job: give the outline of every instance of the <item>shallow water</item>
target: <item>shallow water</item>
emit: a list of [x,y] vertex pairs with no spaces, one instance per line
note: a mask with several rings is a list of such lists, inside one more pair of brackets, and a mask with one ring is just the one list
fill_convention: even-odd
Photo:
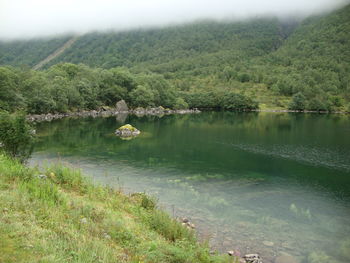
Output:
[[[31,164],[61,160],[81,168],[96,181],[131,191],[144,191],[156,196],[162,206],[175,216],[186,216],[195,224],[202,240],[208,240],[213,248],[223,251],[238,249],[241,253],[256,252],[261,254],[265,262],[273,262],[275,257],[286,253],[300,262],[315,263],[350,263],[350,115],[330,115],[275,113],[224,113],[206,112],[200,114],[157,117],[143,117],[129,116],[125,119],[112,117],[106,118],[65,119],[37,125],[38,141],[31,159]],[[124,141],[114,136],[113,131],[125,122],[129,123],[141,130],[142,135],[130,141]]]

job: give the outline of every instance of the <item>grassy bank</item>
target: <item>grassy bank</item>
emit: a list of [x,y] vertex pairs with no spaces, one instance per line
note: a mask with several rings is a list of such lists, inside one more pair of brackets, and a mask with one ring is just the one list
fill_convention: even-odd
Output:
[[57,165],[41,170],[26,167],[0,153],[0,263],[13,262],[123,262],[232,262],[233,258],[226,256],[210,255],[208,247],[197,242],[194,233],[172,219],[164,212],[157,209],[155,201],[143,194],[136,194],[129,196],[115,190],[104,187],[93,185],[78,171]]

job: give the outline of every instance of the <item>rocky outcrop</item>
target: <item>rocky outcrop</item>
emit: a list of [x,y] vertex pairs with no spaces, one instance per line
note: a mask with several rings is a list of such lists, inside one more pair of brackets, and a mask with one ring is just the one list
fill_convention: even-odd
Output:
[[122,137],[134,137],[140,134],[141,132],[137,129],[131,125],[130,124],[126,124],[117,129],[115,132],[116,135]]
[[129,110],[129,109],[125,101],[123,100],[121,100],[117,102],[116,105],[116,111],[119,112],[128,112]]

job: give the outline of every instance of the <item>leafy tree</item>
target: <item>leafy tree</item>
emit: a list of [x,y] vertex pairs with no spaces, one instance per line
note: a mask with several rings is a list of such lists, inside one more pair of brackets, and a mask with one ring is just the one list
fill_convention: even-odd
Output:
[[69,83],[68,79],[60,76],[56,76],[52,81],[50,84],[50,88],[52,95],[52,97],[55,102],[55,106],[54,111],[59,112],[64,112],[68,111],[68,99]]
[[137,84],[134,77],[133,76],[127,69],[123,68],[114,68],[109,71],[113,74],[112,75],[114,80],[114,84],[118,85],[127,89],[129,92],[136,88]]
[[289,106],[289,109],[294,110],[304,110],[306,107],[306,99],[304,95],[300,92],[299,92],[294,95],[293,94],[292,100]]
[[95,109],[100,106],[101,103],[98,100],[98,88],[97,83],[92,83],[89,79],[83,78],[84,79],[80,79],[75,83],[76,87],[80,94],[82,101],[82,105],[84,109]]
[[137,88],[130,92],[129,96],[131,101],[132,105],[137,106],[144,107],[153,106],[155,105],[154,98],[155,100],[154,92],[148,88],[144,86],[139,85]]
[[309,110],[318,111],[326,111],[330,110],[330,106],[328,102],[328,101],[323,98],[321,98],[315,97],[317,98],[312,98],[309,102],[307,106],[308,111]]
[[180,110],[181,109],[188,109],[188,105],[183,98],[179,97],[177,98],[176,98],[175,102],[174,109]]
[[138,78],[138,82],[142,84],[140,85],[145,85],[149,89],[153,91],[154,97],[154,101],[155,105],[161,105],[167,107],[173,107],[175,103],[176,93],[173,88],[169,83],[162,75],[156,74],[143,74]]
[[18,76],[14,70],[14,69],[4,67],[0,67],[0,110],[12,110],[22,108],[25,106],[23,97],[22,97],[20,92],[19,91],[18,80],[19,82]]

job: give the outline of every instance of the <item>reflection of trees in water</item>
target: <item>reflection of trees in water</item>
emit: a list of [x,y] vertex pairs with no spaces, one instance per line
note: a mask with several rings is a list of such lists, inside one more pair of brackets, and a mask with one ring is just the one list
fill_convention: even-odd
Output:
[[334,119],[338,125],[346,125],[347,116],[340,117],[336,116],[308,114],[262,113],[208,112],[198,114],[165,116],[161,118],[154,116],[128,116],[126,121],[141,130],[141,135],[131,141],[122,141],[115,137],[114,132],[119,126],[114,117],[102,118],[64,119],[51,122],[38,124],[38,129],[40,140],[36,145],[36,149],[68,156],[90,156],[113,160],[126,160],[136,166],[147,167],[173,167],[187,173],[212,174],[220,173],[227,178],[231,179],[237,176],[241,178],[246,175],[247,171],[262,175],[266,181],[281,180],[287,180],[291,183],[315,184],[322,187],[339,191],[348,185],[347,173],[340,170],[333,174],[337,180],[332,184],[328,184],[329,170],[315,164],[312,168],[308,162],[300,161],[300,154],[305,158],[312,158],[326,154],[326,152],[319,154],[312,152],[308,155],[308,150],[316,149],[312,146],[316,134],[325,134],[321,144],[325,142],[325,150],[329,144],[342,145],[345,139],[329,136],[329,132],[336,133],[342,130],[333,125]]

